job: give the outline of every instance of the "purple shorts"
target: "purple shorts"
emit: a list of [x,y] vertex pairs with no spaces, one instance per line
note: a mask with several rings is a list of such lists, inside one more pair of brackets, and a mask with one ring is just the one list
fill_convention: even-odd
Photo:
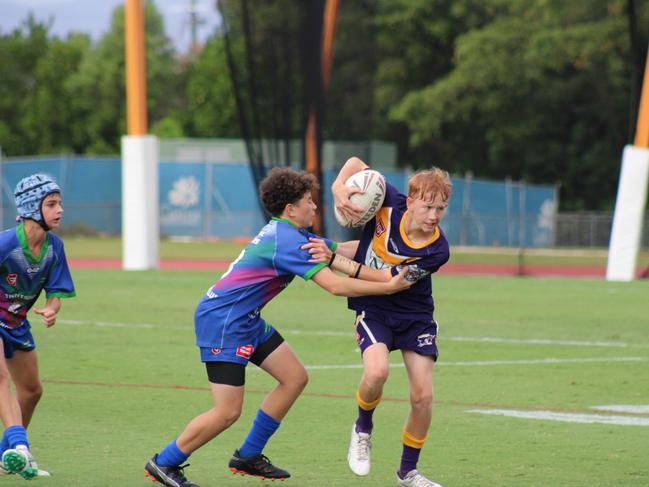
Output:
[[366,348],[376,343],[384,343],[389,351],[398,350],[411,350],[421,355],[430,356],[437,361],[438,353],[436,339],[438,332],[438,323],[434,320],[401,320],[383,316],[371,315],[364,312],[358,312],[356,320],[356,340],[362,354]]

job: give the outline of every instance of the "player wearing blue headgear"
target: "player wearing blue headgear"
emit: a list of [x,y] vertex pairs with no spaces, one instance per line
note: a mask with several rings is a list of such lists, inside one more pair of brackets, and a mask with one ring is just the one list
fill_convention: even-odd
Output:
[[[55,324],[61,305],[60,298],[73,297],[75,292],[64,251],[63,242],[59,237],[48,232],[59,227],[63,212],[60,187],[47,175],[35,174],[20,181],[15,190],[15,201],[19,219],[17,227],[0,232],[0,342],[4,353],[0,353],[0,417],[5,427],[0,446],[3,461],[0,465],[0,475],[17,474],[27,480],[37,476],[50,475],[45,470],[39,470],[30,451],[26,430],[42,392],[42,385],[39,378],[35,345],[27,315],[44,288],[46,295],[46,303],[42,308],[34,308],[35,313],[42,316],[45,326],[49,328]],[[14,396],[11,387],[12,379],[16,392]]]

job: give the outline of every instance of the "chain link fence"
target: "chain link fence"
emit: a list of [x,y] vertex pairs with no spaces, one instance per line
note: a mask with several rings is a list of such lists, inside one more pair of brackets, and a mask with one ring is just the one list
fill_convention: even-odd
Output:
[[[570,247],[607,248],[609,244],[613,218],[612,213],[592,212],[565,212],[556,214],[555,229],[555,246],[562,247]],[[645,216],[641,241],[641,246],[645,248],[649,247],[649,216]]]

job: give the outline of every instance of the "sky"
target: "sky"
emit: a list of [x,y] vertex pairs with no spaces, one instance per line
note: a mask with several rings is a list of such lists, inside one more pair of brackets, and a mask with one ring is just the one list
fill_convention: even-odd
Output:
[[[125,0],[0,0],[0,35],[9,33],[20,26],[31,11],[38,21],[46,21],[51,18],[53,22],[50,33],[59,37],[65,37],[71,30],[89,33],[94,40],[98,40],[109,28],[113,10],[118,6],[125,3]],[[192,0],[153,0],[156,6],[163,15],[166,35],[172,40],[178,51],[187,52],[191,43],[190,12]],[[216,9],[216,0],[195,0],[197,14],[203,23],[198,30],[199,40],[204,41],[214,30],[219,23],[220,18]]]

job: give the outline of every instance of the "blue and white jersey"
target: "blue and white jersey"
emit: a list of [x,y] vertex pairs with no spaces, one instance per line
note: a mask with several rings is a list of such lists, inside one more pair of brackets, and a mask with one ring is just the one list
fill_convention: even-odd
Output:
[[0,233],[0,326],[7,329],[13,329],[23,326],[29,326],[26,316],[28,311],[36,301],[44,288],[47,298],[59,297],[64,298],[76,296],[75,290],[65,255],[63,241],[55,234],[47,233],[39,256],[33,256],[30,250],[25,233],[23,223],[14,228],[6,230]]
[[[282,291],[298,275],[307,281],[328,264],[308,262],[311,258],[309,251],[300,249],[304,244],[309,243],[309,237],[322,238],[304,229],[298,229],[289,221],[274,217],[245,248],[218,281],[207,292],[198,305],[195,315],[197,342],[198,347],[229,347],[228,335],[254,333],[259,324],[259,315],[264,306]],[[328,239],[323,239],[330,248],[335,249],[336,244]]]

